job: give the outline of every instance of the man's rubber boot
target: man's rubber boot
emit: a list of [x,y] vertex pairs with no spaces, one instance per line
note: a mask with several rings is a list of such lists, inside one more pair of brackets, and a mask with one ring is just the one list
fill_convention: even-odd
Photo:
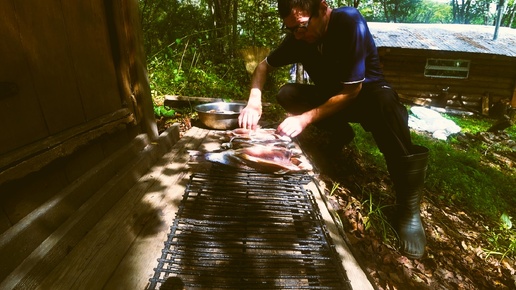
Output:
[[393,181],[396,194],[396,219],[394,225],[400,241],[400,251],[407,257],[413,259],[419,259],[424,255],[426,243],[426,236],[422,224],[420,214],[420,204],[422,196],[422,187],[425,179],[428,162],[428,149],[424,147],[415,145],[412,149],[412,154],[387,161],[390,174]]

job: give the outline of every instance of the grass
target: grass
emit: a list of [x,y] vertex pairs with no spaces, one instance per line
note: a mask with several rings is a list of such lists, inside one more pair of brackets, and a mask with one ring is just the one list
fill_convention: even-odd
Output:
[[[424,134],[412,132],[413,143],[427,147],[430,151],[429,165],[425,187],[441,200],[449,200],[471,210],[478,212],[495,220],[503,213],[507,212],[514,216],[516,203],[516,168],[501,169],[495,166],[491,166],[482,161],[486,159],[485,148],[479,144],[474,144],[466,149],[457,145],[461,142],[454,136],[448,141],[436,140]],[[355,143],[358,145],[365,162],[371,162],[385,169],[382,154],[377,148],[371,135],[363,130],[359,125],[354,125],[356,136]],[[484,130],[488,121],[482,120],[476,121],[472,119],[464,119],[457,124],[463,128],[463,131],[475,133]]]
[[[492,247],[485,252],[492,255],[516,257],[516,231],[509,222],[516,214],[516,168],[494,162],[491,154],[515,150],[504,146],[493,147],[475,141],[464,144],[463,134],[452,136],[446,141],[439,140],[432,138],[425,133],[412,132],[413,143],[427,147],[430,151],[429,164],[425,185],[425,189],[432,194],[428,197],[444,203],[452,203],[466,212],[474,212],[486,217],[487,224],[498,225],[487,230],[486,239]],[[381,152],[377,148],[370,133],[366,132],[358,125],[353,125],[356,135],[355,141],[362,157],[364,162],[372,163],[386,170]],[[476,134],[480,132],[484,132],[493,125],[495,121],[483,118],[467,117],[448,117],[462,128],[462,133]],[[367,218],[377,232],[386,234],[385,220],[379,213],[382,207],[381,202],[371,196],[368,200],[363,202],[368,211]],[[516,125],[504,131],[510,136],[512,140],[516,140]]]

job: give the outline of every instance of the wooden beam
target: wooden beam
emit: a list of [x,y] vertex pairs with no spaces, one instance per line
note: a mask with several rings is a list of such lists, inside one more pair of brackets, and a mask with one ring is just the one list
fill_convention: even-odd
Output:
[[108,28],[112,45],[112,51],[117,73],[119,84],[119,89],[126,105],[135,115],[136,123],[140,125],[143,131],[148,134],[151,140],[158,138],[158,131],[154,115],[152,99],[150,92],[150,87],[146,67],[146,57],[143,48],[143,34],[140,23],[139,14],[138,1],[134,0],[122,0],[118,1],[106,1],[106,13],[111,21],[108,22]]
[[36,171],[42,168],[57,159],[71,154],[81,146],[107,133],[111,133],[123,128],[128,124],[134,123],[134,115],[126,108],[124,108],[91,121],[72,128],[32,144],[7,153],[0,156],[0,184],[13,179],[19,178]]

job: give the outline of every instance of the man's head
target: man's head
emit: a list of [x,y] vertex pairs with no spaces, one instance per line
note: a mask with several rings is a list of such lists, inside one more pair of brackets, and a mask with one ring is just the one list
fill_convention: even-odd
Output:
[[293,34],[296,39],[312,43],[318,42],[324,35],[326,33],[327,25],[329,18],[330,9],[324,0],[278,0],[278,11],[284,23],[283,29],[284,27],[285,32]]
[[320,0],[278,0],[278,11],[282,19],[285,19],[291,13],[294,8],[307,12],[313,16],[317,16],[319,12],[319,7],[322,1]]

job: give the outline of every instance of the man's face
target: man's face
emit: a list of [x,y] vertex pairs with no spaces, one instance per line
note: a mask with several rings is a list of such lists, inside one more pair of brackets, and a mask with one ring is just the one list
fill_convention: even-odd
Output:
[[322,30],[319,28],[322,26],[320,17],[310,15],[310,13],[306,11],[302,11],[294,7],[291,14],[284,19],[283,19],[286,31],[294,35],[296,39],[304,41],[310,43],[314,43],[318,41],[322,36]]

